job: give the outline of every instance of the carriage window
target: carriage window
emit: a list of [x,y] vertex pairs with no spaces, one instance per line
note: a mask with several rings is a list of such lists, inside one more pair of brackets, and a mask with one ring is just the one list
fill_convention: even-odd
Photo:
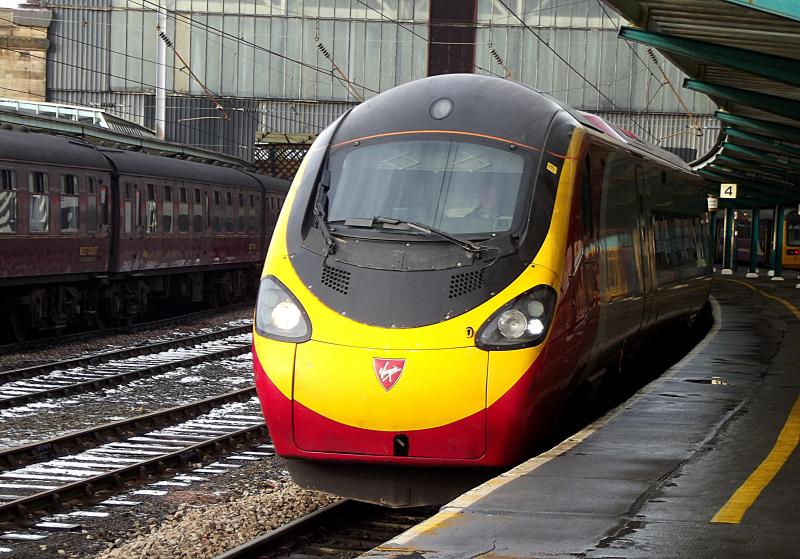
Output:
[[60,218],[60,228],[61,232],[78,232],[79,228],[79,209],[78,186],[78,177],[75,175],[62,175],[61,179]]
[[173,216],[174,204],[172,198],[172,188],[169,186],[164,186],[163,208],[162,215],[162,228],[164,233],[172,233],[173,229]]
[[232,193],[228,192],[226,193],[225,224],[225,231],[230,233],[234,231],[233,204]]
[[97,219],[98,215],[97,208],[97,179],[94,177],[87,177],[86,229],[87,232],[96,232],[97,228]]
[[196,188],[194,192],[195,194],[193,216],[193,229],[195,233],[201,233],[203,230],[203,208],[201,191]]
[[124,229],[125,233],[131,233],[132,229],[132,190],[131,183],[126,183],[125,186],[124,217]]
[[220,191],[214,191],[213,198],[214,204],[211,213],[212,223],[212,227],[215,232],[220,232],[222,228],[221,216],[220,199]]
[[12,233],[17,231],[17,204],[16,181],[16,171],[4,169],[0,171],[0,233]]
[[31,172],[29,175],[29,191],[31,194],[29,202],[29,232],[49,232],[49,195],[48,174],[41,172]]
[[178,228],[180,232],[185,233],[189,231],[189,226],[190,222],[189,217],[189,211],[187,195],[187,189],[184,187],[180,187],[179,209]]
[[239,203],[237,219],[237,228],[239,232],[244,232],[246,227],[246,223],[244,201],[244,195],[240,193],[239,196]]
[[138,231],[142,224],[142,206],[143,208],[141,193],[139,188],[137,184],[134,184],[134,194],[135,216],[135,225]]
[[147,233],[155,233],[158,231],[158,227],[157,204],[155,190],[155,185],[151,184],[146,185],[147,196],[145,209],[146,223],[146,227]]

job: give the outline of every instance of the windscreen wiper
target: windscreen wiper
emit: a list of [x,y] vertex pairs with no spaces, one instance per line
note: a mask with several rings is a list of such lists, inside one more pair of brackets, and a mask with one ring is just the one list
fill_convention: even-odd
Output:
[[331,254],[335,254],[336,250],[336,246],[327,223],[327,219],[325,206],[327,201],[327,193],[330,187],[330,171],[326,169],[323,172],[317,191],[313,207],[313,214],[315,217],[315,223],[320,231],[326,246],[325,258]]
[[438,236],[458,246],[471,253],[479,254],[488,248],[476,244],[468,240],[461,239],[433,227],[415,222],[385,217],[377,216],[372,219],[372,223],[379,223],[384,225],[399,226],[404,226],[421,232]]

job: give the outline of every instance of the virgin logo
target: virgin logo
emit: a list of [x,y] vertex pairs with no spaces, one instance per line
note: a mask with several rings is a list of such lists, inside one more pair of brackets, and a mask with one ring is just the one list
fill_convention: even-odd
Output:
[[386,392],[391,390],[397,382],[402,374],[405,364],[405,359],[387,359],[373,358],[373,366],[376,376]]

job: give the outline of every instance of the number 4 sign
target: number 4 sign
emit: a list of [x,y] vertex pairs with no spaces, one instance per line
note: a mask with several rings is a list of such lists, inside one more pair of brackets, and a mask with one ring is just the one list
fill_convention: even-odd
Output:
[[731,198],[735,199],[737,196],[737,183],[722,183],[720,191],[720,198]]

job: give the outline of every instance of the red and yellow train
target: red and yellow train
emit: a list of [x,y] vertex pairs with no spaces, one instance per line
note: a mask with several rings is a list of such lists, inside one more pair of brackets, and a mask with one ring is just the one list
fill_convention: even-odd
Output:
[[254,368],[260,400],[277,452],[288,459],[290,472],[300,484],[397,506],[442,501],[463,490],[468,479],[522,461],[553,426],[571,394],[621,364],[623,357],[642,350],[660,327],[692,317],[708,302],[711,266],[706,233],[706,202],[701,180],[678,158],[550,97],[514,82],[472,75],[446,75],[409,83],[379,95],[348,112],[319,136],[299,170],[279,218],[263,271],[254,326]]

